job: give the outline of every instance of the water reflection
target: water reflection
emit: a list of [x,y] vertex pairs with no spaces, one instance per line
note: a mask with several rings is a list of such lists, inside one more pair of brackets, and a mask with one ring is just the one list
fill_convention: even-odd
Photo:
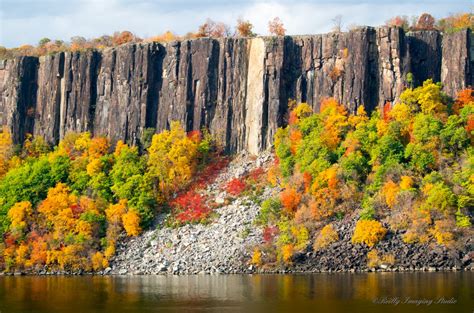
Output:
[[[364,274],[271,275],[195,276],[169,277],[158,276],[88,277],[0,277],[0,313],[15,312],[202,312],[361,312],[471,312],[474,306],[472,283],[474,275],[469,273],[370,273]],[[402,304],[408,296],[411,299],[456,299],[457,304]],[[399,299],[400,304],[374,304],[374,299]]]

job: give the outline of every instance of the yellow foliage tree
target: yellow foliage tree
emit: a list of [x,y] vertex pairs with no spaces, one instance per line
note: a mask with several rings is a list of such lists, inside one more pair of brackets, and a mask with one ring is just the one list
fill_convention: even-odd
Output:
[[331,244],[339,240],[339,236],[336,230],[334,229],[333,224],[328,224],[322,228],[313,245],[314,250],[320,250],[325,248]]
[[95,252],[91,257],[92,268],[96,271],[101,270],[105,268],[109,265],[108,261],[101,252]]
[[262,253],[259,248],[255,248],[252,255],[252,258],[250,263],[256,266],[260,266],[262,263]]
[[403,176],[401,177],[400,186],[401,190],[408,190],[412,188],[413,184],[413,179],[409,176]]
[[128,236],[138,236],[141,231],[141,229],[139,225],[140,221],[140,218],[138,214],[134,211],[130,210],[122,216],[122,220],[123,226]]
[[380,222],[373,220],[359,220],[356,225],[352,239],[352,243],[365,243],[367,246],[372,247],[384,237],[387,231]]
[[10,229],[14,235],[21,237],[24,233],[24,232],[28,225],[28,219],[32,213],[32,204],[28,201],[23,201],[21,202],[17,202],[8,212],[8,216],[11,222]]
[[395,183],[391,180],[388,180],[383,186],[381,191],[385,199],[386,204],[391,208],[396,204],[397,199],[397,195],[399,191],[400,187]]
[[159,134],[153,136],[151,145],[148,150],[149,154],[148,163],[149,173],[159,187],[160,194],[157,199],[162,201],[168,198],[171,193],[183,187],[190,182],[192,176],[195,172],[197,163],[198,147],[198,143],[187,136],[186,132],[178,122],[172,122],[170,130],[165,131]]
[[6,127],[3,127],[2,132],[0,132],[0,177],[1,177],[6,174],[8,170],[9,166],[8,166],[10,158],[11,158],[13,150],[13,144],[12,139],[10,133]]
[[347,112],[343,105],[339,104],[334,98],[329,98],[322,101],[321,106],[321,113],[320,113],[323,118],[324,130],[321,134],[321,140],[326,144],[328,148],[333,150],[336,149],[340,142],[345,128],[349,125],[347,117]]

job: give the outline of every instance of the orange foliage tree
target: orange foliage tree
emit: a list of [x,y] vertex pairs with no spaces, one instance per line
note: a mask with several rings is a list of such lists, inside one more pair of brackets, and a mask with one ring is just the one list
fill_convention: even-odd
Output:
[[279,17],[275,17],[275,18],[270,21],[269,20],[268,27],[269,33],[276,36],[284,36],[286,32],[286,30],[284,27],[283,23]]
[[241,37],[254,37],[255,35],[253,32],[253,26],[250,22],[250,21],[239,18],[237,21],[236,30],[236,34]]

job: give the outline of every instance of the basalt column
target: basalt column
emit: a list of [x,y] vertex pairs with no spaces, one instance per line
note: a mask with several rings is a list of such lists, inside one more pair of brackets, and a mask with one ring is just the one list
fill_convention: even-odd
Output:
[[450,96],[455,97],[458,91],[470,86],[474,83],[474,44],[473,35],[470,30],[462,30],[452,34],[444,34],[442,42],[442,54],[441,77],[445,92]]
[[21,57],[2,62],[0,70],[0,89],[1,93],[0,100],[0,121],[2,125],[6,126],[12,135],[12,139],[15,144],[22,143],[25,138],[27,133],[33,134],[34,121],[35,117],[37,86],[38,81],[37,77],[38,59],[34,57]]
[[88,131],[93,132],[93,125],[95,114],[97,87],[97,73],[100,62],[101,55],[95,51],[89,51],[81,53],[75,52],[65,54],[64,76],[61,81],[60,122],[60,137],[63,138],[69,132],[81,132]]
[[144,128],[148,126],[147,122],[154,113],[148,111],[157,109],[157,99],[149,98],[150,87],[155,92],[160,79],[160,75],[150,74],[150,70],[159,74],[161,69],[157,66],[161,61],[163,47],[154,43],[149,44],[135,44],[121,46],[115,49],[108,49],[103,52],[97,80],[97,96],[95,109],[94,134],[107,136],[114,142],[120,139],[132,144],[138,144]]

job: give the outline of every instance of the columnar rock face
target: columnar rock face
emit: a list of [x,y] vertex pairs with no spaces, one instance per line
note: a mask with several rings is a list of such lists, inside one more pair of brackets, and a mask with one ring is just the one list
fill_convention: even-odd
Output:
[[[424,81],[431,78],[435,81],[440,81],[441,63],[442,56],[441,41],[441,36],[439,32],[434,30],[429,31],[419,31],[408,33],[407,39],[408,49],[408,69],[413,75],[413,83],[416,85],[420,85]],[[446,56],[449,58],[452,56]]]
[[97,77],[101,56],[98,52],[90,52],[80,53],[74,52],[65,54],[64,69],[64,73],[61,82],[60,118],[59,123],[60,137],[62,138],[69,132],[76,132],[93,131],[96,102],[97,102]]
[[442,53],[444,57],[442,58],[441,75],[441,80],[444,85],[444,89],[449,95],[454,96],[457,91],[473,85],[474,81],[474,36],[467,29],[456,33],[443,35],[442,44]]
[[408,71],[406,62],[407,54],[405,33],[399,28],[380,28],[377,32],[378,74],[378,81],[379,87],[378,100],[379,104],[384,104],[387,102],[397,102],[399,96],[405,87],[406,75]]
[[61,100],[61,91],[64,74],[64,53],[60,53],[55,55],[42,57],[39,59],[38,78],[37,82],[38,86],[36,104],[34,124],[34,136],[43,136],[46,141],[52,144],[56,144],[59,139],[60,106]]
[[27,133],[33,133],[35,114],[37,87],[37,79],[38,59],[31,57],[21,57],[14,60],[4,62],[0,71],[0,84],[0,90],[2,91],[0,105],[0,118],[2,125],[7,126],[11,133],[14,143],[21,143],[25,138]]
[[159,65],[163,47],[153,43],[151,44],[138,44],[121,46],[116,49],[108,49],[103,52],[101,62],[97,76],[97,90],[95,107],[93,111],[94,117],[93,131],[95,135],[104,135],[110,138],[113,142],[122,139],[132,144],[137,144],[144,127],[155,127],[157,104],[157,99],[155,95],[158,91],[157,84],[161,69]]
[[[403,89],[409,84],[419,85],[428,78],[442,82],[447,93],[453,97],[458,90],[470,86],[474,80],[474,52],[472,34],[468,30],[443,35],[436,31],[419,31],[404,34],[403,29],[362,27],[346,33],[277,37],[202,39],[180,41],[165,44],[151,43],[129,44],[101,51],[69,52],[39,58],[25,57],[0,62],[0,122],[9,128],[16,143],[22,142],[28,132],[43,137],[50,143],[56,143],[69,132],[89,131],[95,135],[106,135],[114,142],[120,139],[132,144],[140,144],[141,135],[147,127],[159,131],[169,128],[172,121],[179,120],[188,131],[207,128],[227,152],[247,150],[255,154],[270,147],[277,128],[286,124],[288,99],[306,102],[317,112],[324,97],[333,97],[345,105],[350,112],[355,112],[360,104],[370,111],[388,102],[396,104]],[[407,82],[408,73],[412,73],[413,81]]]

